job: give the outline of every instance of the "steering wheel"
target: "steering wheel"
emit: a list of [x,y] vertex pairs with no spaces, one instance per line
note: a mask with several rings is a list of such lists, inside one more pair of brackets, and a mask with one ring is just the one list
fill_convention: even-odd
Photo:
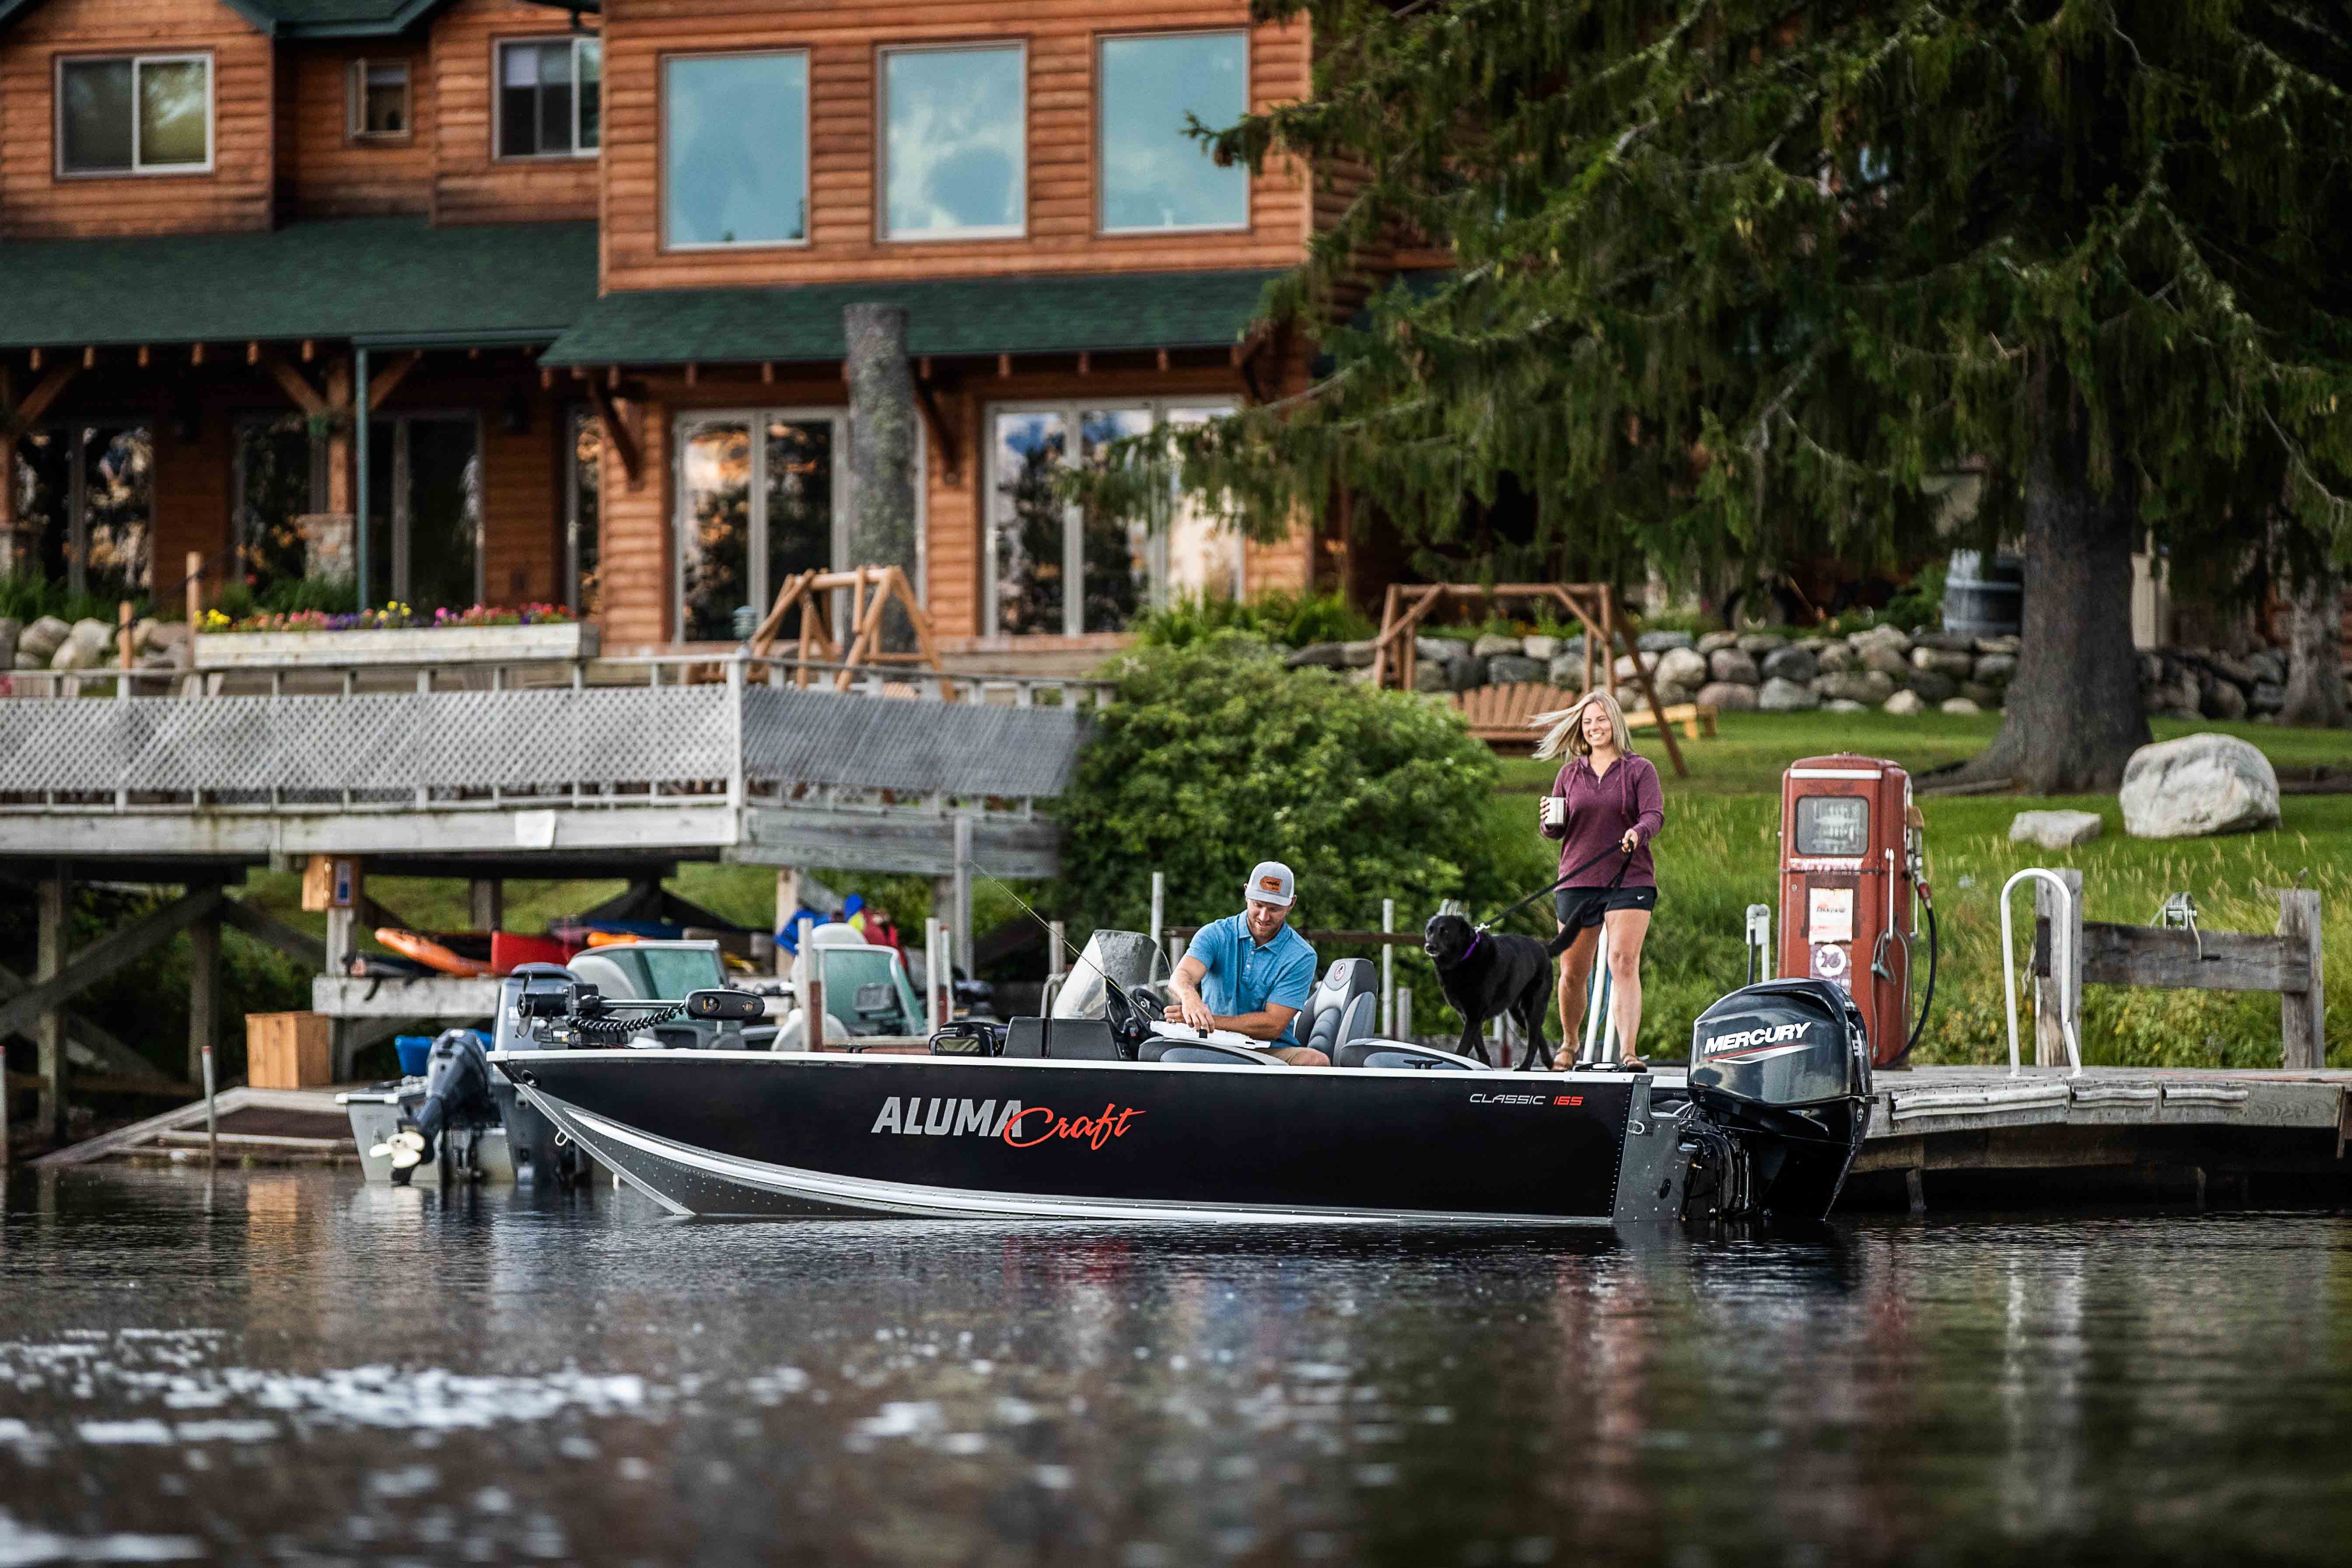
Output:
[[1114,1041],[1123,1059],[1139,1060],[1141,1045],[1150,1037],[1150,1031],[1142,1011],[1122,988],[1108,988],[1105,1015]]

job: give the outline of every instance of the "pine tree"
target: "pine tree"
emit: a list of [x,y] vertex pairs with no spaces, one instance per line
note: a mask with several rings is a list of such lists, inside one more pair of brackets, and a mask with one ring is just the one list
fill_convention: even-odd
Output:
[[1529,493],[1549,535],[1686,570],[1769,545],[1878,557],[1925,521],[1923,482],[1973,464],[1986,472],[1979,537],[2022,537],[2029,583],[2023,649],[2002,731],[1975,769],[2041,793],[2111,788],[2147,730],[2129,627],[2130,554],[2150,538],[2170,550],[2177,579],[2242,573],[2283,541],[2307,562],[2352,544],[2352,17],[2319,0],[1260,0],[1272,15],[1306,18],[1319,44],[1315,93],[1209,137],[1220,157],[1254,162],[1299,153],[1337,182],[1345,213],[1274,301],[1275,315],[1317,323],[1351,310],[1349,285],[1403,238],[1442,237],[1455,263],[1438,281],[1375,293],[1357,325],[1322,334],[1330,367],[1305,393],[1181,437],[1183,479],[1264,518],[1321,506],[1340,484],[1436,532],[1508,482]]

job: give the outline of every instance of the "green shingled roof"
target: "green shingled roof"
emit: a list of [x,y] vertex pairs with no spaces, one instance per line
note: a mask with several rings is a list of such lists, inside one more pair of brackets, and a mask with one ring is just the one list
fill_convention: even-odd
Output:
[[[449,0],[222,0],[265,35],[285,37],[378,37],[400,35],[447,4]],[[0,28],[5,28],[15,17],[40,5],[40,0],[0,0]],[[600,8],[596,0],[537,0],[542,4],[593,13]]]
[[615,291],[597,300],[541,360],[558,365],[831,361],[844,357],[843,307],[858,301],[903,305],[909,311],[908,353],[941,356],[1220,347],[1236,342],[1257,312],[1264,289],[1278,271],[1234,270],[819,284],[771,288]]
[[598,234],[593,222],[434,227],[421,219],[394,217],[307,222],[268,233],[0,242],[0,277],[6,279],[6,308],[0,310],[0,348],[308,339],[447,342],[551,340],[580,317],[597,296]]

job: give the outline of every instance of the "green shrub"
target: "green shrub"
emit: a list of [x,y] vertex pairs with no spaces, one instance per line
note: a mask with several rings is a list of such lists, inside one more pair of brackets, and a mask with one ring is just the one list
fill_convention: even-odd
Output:
[[1151,872],[1167,874],[1169,923],[1199,924],[1238,911],[1248,870],[1264,858],[1286,861],[1299,877],[1298,928],[1378,929],[1382,898],[1395,898],[1400,927],[1413,930],[1448,897],[1490,909],[1507,890],[1503,864],[1486,819],[1500,770],[1450,710],[1406,694],[1375,691],[1323,670],[1286,670],[1265,641],[1226,631],[1185,647],[1148,647],[1123,661],[1118,689],[1056,811],[1065,825],[1066,901],[1088,924],[1143,930],[1148,921]]
[[[18,572],[0,576],[0,617],[13,618],[27,624],[47,615],[73,623],[85,619],[98,619],[110,626],[116,622],[119,603],[90,593],[73,594],[63,581],[50,580],[37,572]],[[135,614],[147,614],[146,600],[134,600]]]
[[263,612],[283,614],[314,612],[333,615],[353,614],[359,609],[355,582],[348,577],[283,579],[272,584],[257,596],[257,608]]
[[1271,590],[1243,601],[1217,595],[1180,595],[1164,608],[1150,612],[1136,623],[1137,639],[1141,647],[1191,647],[1223,630],[1251,633],[1289,648],[1318,643],[1360,640],[1373,637],[1377,628],[1338,595],[1303,596]]

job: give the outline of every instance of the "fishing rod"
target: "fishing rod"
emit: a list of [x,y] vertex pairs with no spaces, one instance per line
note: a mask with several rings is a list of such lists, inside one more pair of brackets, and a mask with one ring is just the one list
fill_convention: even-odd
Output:
[[1083,952],[1071,944],[1066,937],[1007,884],[973,860],[967,858],[958,863],[974,871],[1000,889],[1024,912],[1045,931],[1050,940],[1057,940],[1073,960],[1073,973],[1081,965],[1095,971],[1125,1007],[1139,1020],[1141,1016],[1123,988],[1097,965],[1089,963]]

